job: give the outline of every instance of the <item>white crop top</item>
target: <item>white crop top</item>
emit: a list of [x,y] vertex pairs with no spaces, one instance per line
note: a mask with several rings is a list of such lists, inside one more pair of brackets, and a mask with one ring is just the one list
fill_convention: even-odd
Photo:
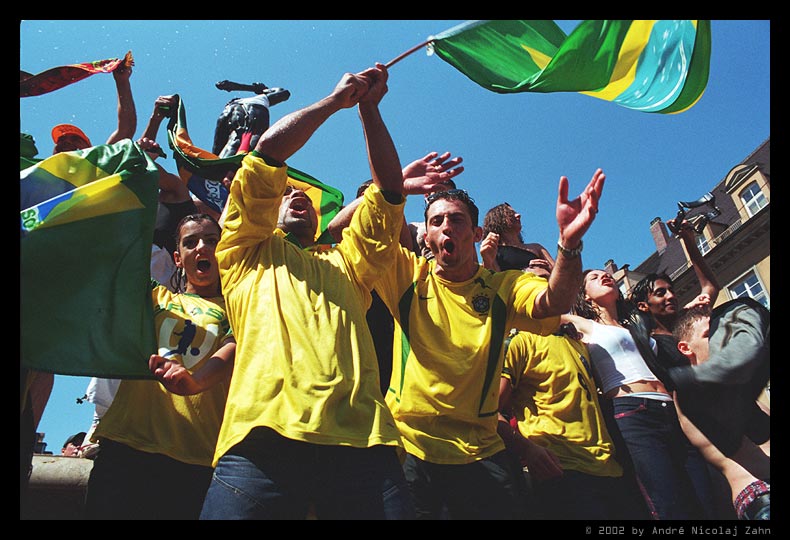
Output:
[[[622,385],[640,381],[658,381],[657,377],[651,372],[642,357],[629,331],[625,328],[603,324],[592,321],[592,332],[583,338],[588,347],[591,361],[599,376],[603,394]],[[657,353],[657,346],[655,341],[651,336],[650,341],[652,350]]]

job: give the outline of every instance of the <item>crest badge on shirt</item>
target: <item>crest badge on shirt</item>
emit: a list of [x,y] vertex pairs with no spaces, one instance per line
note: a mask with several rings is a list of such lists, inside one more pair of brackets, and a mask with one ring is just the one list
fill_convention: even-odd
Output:
[[490,299],[486,296],[481,294],[475,296],[472,301],[472,306],[474,310],[478,313],[483,314],[488,313],[490,309]]

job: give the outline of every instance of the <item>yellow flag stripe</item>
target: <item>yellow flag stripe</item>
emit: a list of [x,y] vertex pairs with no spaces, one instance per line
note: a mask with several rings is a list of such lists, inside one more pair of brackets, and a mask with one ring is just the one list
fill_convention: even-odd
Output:
[[635,79],[639,58],[648,42],[651,33],[656,20],[634,20],[631,24],[618,54],[618,59],[611,76],[609,84],[600,90],[594,91],[584,91],[580,93],[607,100],[613,100],[631,85]]
[[119,173],[98,180],[76,189],[69,198],[56,206],[49,214],[45,222],[41,224],[40,228],[52,227],[109,214],[144,208],[144,206],[135,193],[122,183],[123,175]]

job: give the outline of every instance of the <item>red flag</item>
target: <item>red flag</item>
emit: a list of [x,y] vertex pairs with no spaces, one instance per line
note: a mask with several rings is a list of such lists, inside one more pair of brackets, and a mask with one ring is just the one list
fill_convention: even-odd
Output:
[[115,58],[56,67],[35,75],[31,75],[20,70],[20,98],[41,95],[54,91],[98,73],[110,73],[122,66],[129,67],[134,66],[134,60],[130,50],[123,58]]

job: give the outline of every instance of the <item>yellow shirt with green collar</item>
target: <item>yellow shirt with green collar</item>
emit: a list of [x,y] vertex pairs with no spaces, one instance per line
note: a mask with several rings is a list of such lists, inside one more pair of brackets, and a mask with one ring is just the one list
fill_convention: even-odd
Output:
[[232,183],[223,232],[216,251],[227,308],[237,342],[234,373],[213,463],[257,426],[265,426],[290,439],[325,445],[343,445],[362,448],[378,445],[401,446],[399,433],[380,392],[378,368],[374,344],[366,321],[366,311],[371,303],[370,288],[389,263],[393,250],[397,247],[405,200],[391,205],[375,185],[368,189],[340,243],[326,251],[304,250],[288,240],[276,226],[288,174],[284,163],[271,165],[255,151],[245,157]]
[[559,317],[532,319],[535,298],[547,285],[547,281],[533,274],[517,271],[493,272],[481,266],[472,278],[463,282],[448,281],[435,274],[435,261],[430,261],[400,247],[377,285],[376,290],[393,313],[395,321],[392,379],[387,394],[387,402],[400,429],[406,451],[425,461],[438,464],[465,464],[487,458],[504,449],[504,443],[497,432],[497,416],[499,383],[503,362],[503,343],[509,329],[516,327],[547,335],[559,327]]

